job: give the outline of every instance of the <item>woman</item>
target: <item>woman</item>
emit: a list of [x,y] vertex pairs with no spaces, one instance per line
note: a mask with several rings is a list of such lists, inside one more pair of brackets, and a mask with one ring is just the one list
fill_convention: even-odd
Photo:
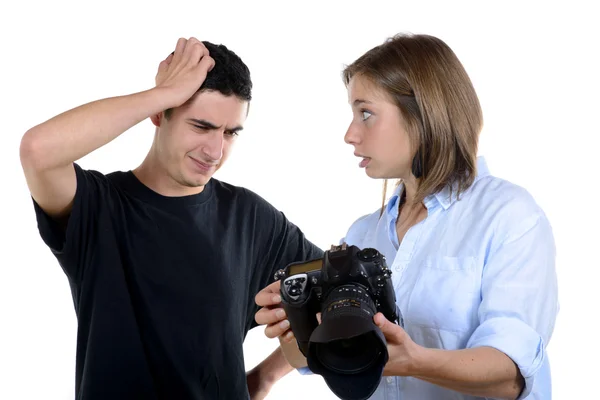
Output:
[[[379,210],[355,220],[343,241],[360,248],[374,247],[384,254],[391,269],[397,302],[403,317],[403,327],[390,323],[379,313],[373,318],[387,339],[390,358],[379,386],[371,398],[436,400],[489,398],[524,399],[551,399],[550,368],[545,348],[552,334],[558,309],[554,238],[548,219],[526,190],[490,174],[484,159],[477,157],[478,139],[483,124],[480,105],[470,79],[452,50],[441,39],[424,35],[398,35],[369,51],[345,69],[343,74],[354,116],[344,140],[352,145],[367,175],[374,179],[398,179],[399,183],[389,201]],[[280,310],[271,297],[279,290],[276,282],[256,296],[257,305],[264,307],[255,315],[258,324],[267,324],[266,335],[288,343],[293,336],[285,319],[275,313]],[[285,352],[294,367],[302,366],[294,361],[299,353]]]

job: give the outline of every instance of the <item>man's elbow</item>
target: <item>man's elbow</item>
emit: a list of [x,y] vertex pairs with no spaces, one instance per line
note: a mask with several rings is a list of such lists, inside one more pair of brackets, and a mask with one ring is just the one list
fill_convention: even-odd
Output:
[[45,157],[44,153],[48,153],[43,148],[43,144],[40,135],[33,129],[26,132],[21,139],[19,151],[20,153],[20,159],[22,167],[27,170],[35,170],[39,171],[45,169]]

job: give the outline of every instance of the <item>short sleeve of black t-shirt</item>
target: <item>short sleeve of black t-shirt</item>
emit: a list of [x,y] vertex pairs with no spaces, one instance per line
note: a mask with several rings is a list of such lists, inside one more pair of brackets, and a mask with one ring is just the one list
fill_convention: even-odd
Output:
[[55,256],[69,280],[78,321],[76,375],[76,396],[89,399],[175,398],[182,399],[246,399],[247,393],[242,343],[248,331],[256,325],[254,316],[258,308],[254,302],[255,295],[274,280],[274,272],[292,262],[309,260],[322,256],[322,251],[305,238],[304,234],[279,211],[252,191],[211,179],[200,194],[176,198],[164,197],[144,186],[131,171],[104,174],[75,165],[77,186],[71,212],[65,226],[54,221],[33,201],[40,235]]
[[96,171],[83,170],[78,164],[73,164],[76,175],[76,191],[68,221],[62,222],[56,221],[46,214],[37,203],[33,201],[39,232],[43,240],[55,256],[69,279],[72,283],[79,282],[93,250],[94,243],[97,238],[98,216],[105,205],[101,202],[106,198],[109,187],[107,177]]

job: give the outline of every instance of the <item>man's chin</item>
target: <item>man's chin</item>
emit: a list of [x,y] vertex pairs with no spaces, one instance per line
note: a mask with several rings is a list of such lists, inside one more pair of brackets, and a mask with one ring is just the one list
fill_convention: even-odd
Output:
[[187,173],[183,174],[181,181],[182,184],[190,188],[199,188],[206,185],[212,178],[213,173],[200,173],[187,171]]
[[186,183],[189,187],[198,188],[205,186],[212,178],[212,174],[211,176],[207,176],[195,177],[186,181]]

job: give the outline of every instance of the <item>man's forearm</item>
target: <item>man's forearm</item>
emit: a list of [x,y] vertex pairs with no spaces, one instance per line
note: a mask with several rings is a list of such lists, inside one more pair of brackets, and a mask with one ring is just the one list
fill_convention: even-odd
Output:
[[459,392],[476,396],[500,399],[516,399],[524,388],[524,381],[518,368],[512,360],[502,352],[490,347],[480,347],[471,349],[455,350],[423,349],[415,366],[415,377]]
[[22,142],[22,149],[30,155],[29,159],[39,171],[65,166],[77,160],[110,142],[127,130],[150,116],[160,112],[171,106],[169,99],[165,90],[157,88],[133,94],[104,99],[85,104],[58,115],[30,129],[24,136]]
[[267,384],[270,386],[286,375],[294,369],[287,361],[280,347],[278,348],[253,369],[250,373],[257,374],[257,378],[262,382]]
[[290,365],[294,368],[302,368],[307,366],[307,361],[305,357],[299,349],[296,338],[289,342],[285,342],[279,337],[280,343],[280,348],[285,358]]

